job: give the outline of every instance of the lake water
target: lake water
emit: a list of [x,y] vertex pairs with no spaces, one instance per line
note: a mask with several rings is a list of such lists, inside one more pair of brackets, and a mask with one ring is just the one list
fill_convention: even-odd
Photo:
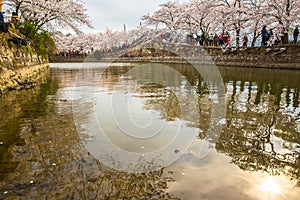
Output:
[[[221,67],[209,79],[188,64],[106,63],[51,63],[51,72],[48,82],[31,89],[10,92],[0,97],[0,199],[186,199],[190,200],[197,199],[278,199],[297,200],[300,195],[300,71],[237,68]],[[222,78],[222,83],[217,81]]]

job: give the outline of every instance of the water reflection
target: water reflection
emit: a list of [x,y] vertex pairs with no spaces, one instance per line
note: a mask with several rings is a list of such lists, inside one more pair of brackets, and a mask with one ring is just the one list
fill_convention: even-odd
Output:
[[[266,180],[262,180],[255,183],[268,192],[268,184],[275,190],[281,191],[275,183],[272,187],[270,176],[284,175],[297,182],[293,184],[299,185],[299,165],[300,141],[299,137],[300,127],[299,114],[300,110],[299,101],[299,87],[300,73],[296,71],[265,70],[259,69],[219,68],[225,83],[227,106],[227,121],[226,126],[217,142],[211,142],[208,148],[213,149],[220,153],[230,156],[231,158],[230,162],[242,169],[249,172],[265,172],[270,175]],[[192,85],[187,88],[184,80],[177,89],[182,93],[189,92],[198,96],[200,118],[186,117],[181,116],[182,111],[177,99],[177,94],[171,92],[168,88],[157,85],[150,84],[141,86],[139,89],[134,91],[134,97],[141,99],[144,110],[154,110],[159,112],[160,118],[169,121],[173,121],[177,119],[188,121],[187,126],[196,128],[199,132],[198,137],[200,140],[205,138],[210,125],[211,107],[211,103],[213,96],[208,88],[210,87],[202,78],[191,66],[181,65],[170,65],[182,74],[182,76]],[[131,92],[129,88],[134,84],[131,77],[126,76],[126,72],[135,66],[129,66],[127,67],[107,67],[103,73],[101,84],[102,90],[111,94],[116,90]],[[195,157],[199,157],[199,149],[189,152]],[[195,146],[204,146],[197,141],[197,144],[192,146],[191,149]],[[213,157],[217,158],[221,155],[217,154]],[[126,148],[127,142],[121,147]],[[182,197],[187,197],[190,195],[186,194]],[[121,79],[122,84],[118,85]],[[200,161],[199,165],[204,165]],[[273,192],[269,187],[269,192]],[[97,72],[94,77],[97,78]],[[218,169],[215,165],[213,168]]]
[[[0,188],[0,199],[130,199],[134,198],[139,199],[175,199],[174,196],[166,192],[167,184],[173,180],[170,176],[163,174],[163,170],[155,171],[151,171],[142,174],[126,173],[120,172],[109,168],[93,158],[85,149],[81,143],[74,124],[72,109],[72,102],[69,98],[73,90],[73,84],[77,76],[78,69],[53,69],[51,74],[53,79],[48,84],[32,89],[21,91],[12,92],[5,96],[1,97],[1,111],[6,112],[7,116],[1,115],[3,119],[0,123],[1,131],[0,139],[1,143],[1,158],[0,167],[1,171]],[[26,95],[29,98],[22,98]]]
[[[257,171],[262,170],[274,175],[285,174],[299,182],[300,150],[299,146],[300,140],[300,123],[299,119],[300,113],[299,94],[299,86],[297,83],[300,79],[299,72],[260,70],[262,74],[254,77],[250,70],[244,72],[240,77],[245,79],[242,81],[237,81],[237,74],[228,75],[228,77],[224,76],[227,83],[227,99],[228,105],[227,122],[227,126],[216,145],[216,149],[232,157],[232,162],[241,168],[248,171]],[[234,72],[238,70],[230,69]],[[293,73],[297,75],[290,75]]]
[[[223,153],[231,157],[231,162],[235,164],[244,170],[253,172],[258,171],[264,171],[271,175],[278,175],[282,174],[286,175],[299,183],[300,149],[300,106],[299,87],[300,73],[296,71],[285,71],[275,70],[253,69],[219,68],[226,86],[227,114],[227,125],[223,130],[219,139],[215,144],[215,148],[218,152]],[[144,100],[144,109],[153,110],[159,110],[161,117],[167,120],[182,119],[190,122],[190,126],[198,128],[199,132],[199,139],[203,139],[208,129],[211,111],[211,106],[212,94],[210,94],[207,85],[191,66],[181,65],[173,65],[191,85],[187,90],[192,93],[198,94],[199,107],[201,116],[198,118],[182,118],[180,107],[176,102],[176,98],[172,98],[172,94],[167,89],[151,85],[142,87],[136,96]],[[115,81],[108,87],[112,89],[114,85],[126,72],[126,68],[122,68],[119,74],[116,72],[117,68],[107,68],[105,74],[106,78],[111,79]],[[186,88],[183,82],[179,88]]]
[[[296,71],[228,68],[219,68],[224,81],[226,94],[227,116],[220,136],[217,141],[212,138],[205,144],[211,121],[212,102],[217,94],[210,91],[214,83],[207,83],[190,65],[170,65],[183,76],[173,81],[181,83],[171,90],[158,84],[137,84],[132,77],[125,75],[129,70],[134,68],[135,64],[125,64],[109,67],[96,64],[90,67],[62,64],[64,65],[51,68],[52,79],[50,83],[39,88],[11,93],[1,97],[0,109],[2,113],[0,123],[0,158],[0,198],[23,198],[78,199],[209,199],[297,199],[299,195],[300,177],[300,88],[299,84],[300,72]],[[107,98],[117,92],[130,94],[134,100],[132,103],[139,112],[150,112],[155,120],[176,125],[180,120],[186,130],[196,131],[197,138],[189,149],[183,152],[183,156],[172,165],[163,169],[140,174],[120,172],[105,166],[86,151],[76,130],[72,112],[73,100],[80,102],[81,97],[74,95],[74,91],[87,92],[95,89],[99,98]],[[199,116],[196,118],[182,114],[183,110],[178,97],[180,94],[184,97],[187,92],[197,97]],[[147,152],[152,145],[164,145],[163,141],[139,143],[135,146],[119,140],[112,131],[111,139],[124,148],[132,151]],[[90,111],[84,103],[76,109],[86,111],[82,118],[88,125]],[[203,157],[199,154],[199,147],[205,146],[209,153]]]
[[[123,171],[132,171],[131,165],[137,162],[141,155],[149,164],[154,159],[160,162],[152,166],[155,170],[168,165],[180,157],[193,140],[197,133],[195,128],[189,127],[185,125],[192,122],[187,118],[198,119],[197,112],[185,111],[192,108],[194,96],[190,97],[188,89],[181,89],[181,80],[184,80],[179,73],[174,70],[164,69],[165,67],[147,65],[144,69],[137,67],[128,67],[124,66],[120,68],[114,66],[106,69],[103,75],[96,73],[84,76],[79,75],[79,80],[89,80],[89,87],[81,86],[81,82],[76,87],[75,96],[83,97],[74,103],[74,119],[86,147],[95,157],[105,164]],[[174,101],[172,107],[177,106],[181,116],[173,120],[165,120],[165,116],[160,116],[161,111],[153,109],[145,109],[146,101],[152,99],[160,99],[167,102]],[[83,116],[89,116],[89,119],[85,121],[82,120]],[[163,76],[172,75],[170,79]],[[116,69],[120,69],[121,73],[117,73]],[[112,155],[113,160],[107,155]],[[152,71],[159,72],[158,75]],[[158,104],[152,106],[162,106]],[[118,164],[115,163],[116,159]]]
[[11,149],[12,146],[22,146],[26,144],[23,138],[19,133],[24,129],[23,124],[26,124],[30,130],[30,131],[35,129],[35,125],[31,123],[30,118],[42,116],[46,115],[50,112],[51,106],[46,104],[45,101],[48,95],[52,95],[55,90],[57,86],[57,82],[54,81],[51,85],[49,84],[44,84],[31,89],[18,91],[12,91],[0,97],[0,140],[0,180],[5,178],[8,172],[11,173],[15,170],[18,164],[18,161],[11,161],[12,154]]

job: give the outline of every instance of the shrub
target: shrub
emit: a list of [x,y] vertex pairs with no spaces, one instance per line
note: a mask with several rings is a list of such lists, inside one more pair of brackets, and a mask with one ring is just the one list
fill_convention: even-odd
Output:
[[54,57],[57,51],[55,44],[51,36],[48,31],[47,31],[35,26],[31,21],[25,21],[23,22],[19,22],[16,26],[17,29],[19,29],[20,33],[26,36],[26,38],[32,42],[32,45],[38,55],[42,56],[45,59]]

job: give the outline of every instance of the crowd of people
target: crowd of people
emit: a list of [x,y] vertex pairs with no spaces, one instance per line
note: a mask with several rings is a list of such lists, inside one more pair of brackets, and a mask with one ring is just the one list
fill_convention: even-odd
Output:
[[201,34],[197,32],[196,33],[187,35],[187,43],[193,44],[194,42],[196,45],[205,46],[214,46],[229,45],[230,43],[231,38],[229,33],[228,32],[225,34],[221,33],[220,35],[214,34],[205,34],[203,33]]
[[[280,30],[274,31],[271,27],[268,32],[267,27],[268,26],[263,26],[261,33],[262,40],[261,41],[261,46],[269,46],[288,43],[288,32],[287,30],[283,28]],[[293,32],[293,39],[292,43],[296,44],[298,40],[299,31],[298,26],[296,26]]]
[[[187,43],[194,44],[202,46],[212,46],[216,47],[219,46],[225,48],[229,47],[231,42],[231,36],[229,32],[225,32],[227,33],[221,33],[218,35],[217,33],[213,34],[197,34],[199,33],[192,34],[188,34],[187,37]],[[243,43],[242,45],[243,47],[247,47],[249,39],[248,39],[247,35],[244,35],[243,39]]]
[[[217,34],[199,34],[197,31],[196,33],[187,35],[187,43],[194,44],[202,46],[213,46],[218,47],[216,46],[226,47],[230,46],[231,38],[229,32]],[[269,46],[288,43],[288,38],[286,40],[285,37],[288,37],[287,32],[283,29],[280,31],[276,30],[275,32],[272,28],[268,30],[267,31],[267,26],[263,26],[262,30],[261,31],[261,46]],[[299,32],[298,26],[297,25],[293,32],[293,39],[292,43],[296,44],[298,40]],[[242,47],[247,47],[249,44],[249,39],[247,35],[244,35],[242,39]]]
[[87,51],[86,51],[81,47],[80,49],[76,50],[69,50],[62,52],[60,52],[60,56],[64,57],[65,59],[70,58],[80,57],[89,55],[90,54],[95,51],[94,50],[92,47],[91,50]]

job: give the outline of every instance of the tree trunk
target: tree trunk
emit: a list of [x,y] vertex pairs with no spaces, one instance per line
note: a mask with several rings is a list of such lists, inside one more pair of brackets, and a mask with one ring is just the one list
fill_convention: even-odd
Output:
[[283,38],[283,42],[282,40],[283,44],[288,44],[288,34],[289,33],[285,32]]
[[256,40],[258,36],[257,29],[259,21],[256,21],[255,26],[254,32],[253,35],[253,39],[251,45],[252,48],[254,48]]
[[[290,8],[291,4],[290,0],[286,0],[286,4],[287,2],[286,7],[286,14],[289,18],[290,16]],[[287,21],[286,28],[288,31],[290,24],[290,20],[289,19]]]
[[255,38],[254,36],[251,44],[251,48],[254,48],[256,40],[256,36]]
[[240,42],[239,44],[240,38],[240,31],[239,27],[236,31],[236,47],[240,47]]
[[20,7],[22,2],[18,3],[20,4],[16,4],[16,6],[15,11],[17,15],[19,12]]
[[[239,43],[240,39],[240,35],[241,21],[241,14],[242,14],[240,10],[238,11],[239,18],[237,23],[236,32],[236,47],[239,47],[240,45],[240,41]],[[241,0],[236,0],[235,4],[236,3],[238,3],[238,8],[240,9],[241,7]]]

